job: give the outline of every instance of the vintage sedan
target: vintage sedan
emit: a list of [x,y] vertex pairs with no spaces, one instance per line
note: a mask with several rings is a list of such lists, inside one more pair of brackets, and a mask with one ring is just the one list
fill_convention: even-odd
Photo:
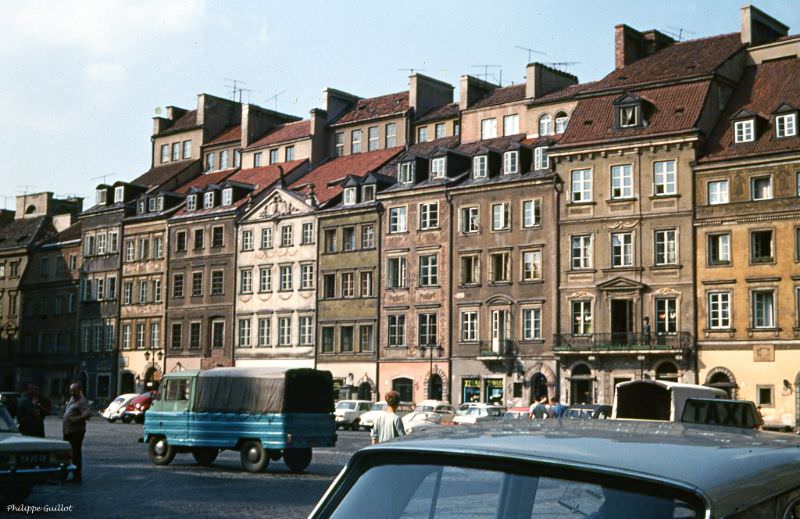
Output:
[[500,421],[485,425],[434,429],[357,451],[309,516],[314,519],[361,517],[402,518],[502,518],[506,519],[587,517],[592,519],[621,518],[665,519],[669,518],[792,519],[800,517],[800,441],[796,437],[752,430],[665,422],[602,420],[549,420],[528,422]]
[[4,405],[0,404],[0,506],[3,511],[10,503],[21,504],[30,494],[35,484],[51,479],[64,479],[76,468],[71,463],[71,448],[68,442],[21,435]]

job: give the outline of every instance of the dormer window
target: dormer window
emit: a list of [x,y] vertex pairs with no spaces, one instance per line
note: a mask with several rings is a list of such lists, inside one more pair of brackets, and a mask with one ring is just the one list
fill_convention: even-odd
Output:
[[213,208],[214,206],[215,196],[215,192],[211,191],[204,194],[204,208]]
[[481,155],[473,158],[473,178],[485,178],[487,175],[487,168],[488,160],[486,155]]
[[431,178],[444,178],[446,175],[446,157],[439,157],[431,159]]
[[362,201],[365,202],[373,201],[375,198],[375,185],[367,185],[362,187]]
[[96,203],[99,205],[105,205],[107,202],[107,193],[106,189],[97,189],[96,192]]
[[793,137],[797,135],[797,117],[796,113],[791,113],[789,114],[778,115],[775,117],[776,137],[779,138]]
[[619,107],[619,125],[623,128],[638,126],[640,118],[639,107],[638,105],[629,105]]
[[124,186],[120,186],[115,188],[114,195],[114,203],[119,203],[124,202]]
[[563,112],[556,113],[555,124],[555,134],[563,134],[566,129],[568,124],[569,118],[567,114]]
[[145,200],[139,200],[137,204],[137,214],[143,214],[145,213],[146,203],[145,205]]
[[206,170],[208,171],[212,171],[217,169],[216,166],[216,153],[212,152],[210,152],[207,156],[207,163]]
[[148,212],[152,212],[156,211],[156,198],[149,198],[148,201]]
[[503,160],[503,171],[505,175],[514,174],[519,173],[519,151],[509,151],[504,153]]
[[547,147],[539,146],[534,149],[534,170],[542,170],[549,169],[549,160],[547,152]]
[[357,188],[353,187],[349,187],[344,190],[343,199],[343,203],[347,206],[356,204],[357,194]]
[[164,198],[163,196],[159,196],[156,200],[157,200],[156,205],[156,210],[159,211],[163,211],[164,207]]
[[744,119],[746,120],[734,121],[734,139],[735,143],[739,143],[752,142],[755,137],[755,119]]
[[192,211],[196,210],[197,204],[197,195],[190,195],[187,199],[187,206],[186,204],[187,211]]
[[229,152],[228,150],[224,150],[220,152],[220,169],[225,169],[228,167],[229,157]]
[[413,182],[413,163],[409,161],[403,162],[398,165],[398,182],[405,184],[409,184]]
[[233,189],[229,187],[225,188],[222,192],[222,205],[224,206],[231,205],[233,200]]

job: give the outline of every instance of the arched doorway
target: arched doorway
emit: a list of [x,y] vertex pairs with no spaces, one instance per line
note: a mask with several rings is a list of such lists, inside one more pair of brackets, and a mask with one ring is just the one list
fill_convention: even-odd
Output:
[[392,389],[400,394],[400,401],[406,403],[413,403],[413,379],[402,377],[392,380]]
[[589,404],[593,403],[593,384],[594,380],[591,374],[591,369],[585,364],[578,364],[572,368],[570,382],[570,404]]
[[433,374],[429,379],[428,394],[428,398],[432,400],[442,400],[443,390],[443,382],[441,376],[437,374]]
[[662,380],[672,382],[678,382],[678,369],[676,365],[671,362],[667,361],[663,362],[657,366],[655,375],[657,380]]
[[731,371],[725,368],[713,368],[707,376],[705,385],[721,389],[725,391],[729,398],[736,399],[736,392],[737,384]]
[[531,378],[531,386],[530,399],[532,403],[539,400],[544,397],[548,396],[548,388],[547,379],[545,375],[541,373],[535,373]]
[[121,385],[120,389],[121,393],[135,393],[135,379],[133,373],[126,371],[122,373],[121,380]]
[[357,393],[357,398],[360,400],[372,400],[372,390],[371,385],[367,382],[363,382],[358,386]]

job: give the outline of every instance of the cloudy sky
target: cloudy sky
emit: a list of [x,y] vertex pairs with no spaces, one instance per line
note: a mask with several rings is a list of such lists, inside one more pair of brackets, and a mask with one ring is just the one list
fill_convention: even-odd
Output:
[[[683,30],[684,39],[739,31],[739,9],[745,0],[674,0],[667,2],[558,0],[515,2],[413,0],[401,2],[295,1],[240,1],[136,0],[24,1],[0,0],[0,71],[0,139],[5,163],[0,176],[0,207],[13,208],[13,197],[25,190],[88,195],[102,178],[129,180],[150,168],[151,119],[159,108],[170,104],[194,109],[198,92],[230,97],[226,77],[244,81],[251,102],[301,116],[321,104],[321,91],[329,86],[365,97],[406,90],[409,67],[457,85],[460,74],[482,75],[485,69],[475,65],[492,65],[489,79],[508,84],[522,82],[529,53],[516,47],[535,48],[534,60],[544,62],[580,62],[568,68],[584,82],[600,78],[613,68],[613,26],[623,22],[638,29]],[[800,32],[800,1],[760,0],[755,5],[789,25],[792,33]]]

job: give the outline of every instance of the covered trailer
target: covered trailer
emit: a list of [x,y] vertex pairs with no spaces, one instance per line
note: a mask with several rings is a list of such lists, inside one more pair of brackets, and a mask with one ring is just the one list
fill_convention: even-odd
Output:
[[639,380],[623,382],[616,385],[612,411],[612,419],[636,419],[674,421],[680,421],[686,400],[690,398],[721,399],[727,398],[727,394],[723,390],[706,386],[680,383],[658,380]]

